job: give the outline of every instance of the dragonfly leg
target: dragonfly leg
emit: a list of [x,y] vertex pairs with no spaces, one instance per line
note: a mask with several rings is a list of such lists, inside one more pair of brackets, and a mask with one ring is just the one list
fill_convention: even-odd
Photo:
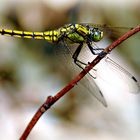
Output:
[[94,48],[92,47],[93,50],[104,50],[104,48]]
[[97,50],[105,50],[102,48],[93,48],[90,43],[91,42],[87,42],[88,47],[93,55],[99,55],[101,53],[99,52],[94,52]]
[[82,65],[87,65],[85,63],[77,59],[83,46],[83,43],[81,43],[77,48],[73,55],[72,56],[73,60],[74,58],[74,63],[79,67],[82,69],[85,69],[78,63],[84,64]]
[[[80,44],[74,53],[72,57],[74,59],[74,62],[80,68],[84,70],[84,68],[80,64],[82,64],[86,66],[87,64],[77,59],[83,46],[83,44]],[[88,73],[92,78],[96,79],[96,76],[95,77],[92,74]],[[96,69],[93,69],[94,71],[96,71]],[[89,64],[89,62],[88,63]],[[79,63],[80,63],[80,64]]]

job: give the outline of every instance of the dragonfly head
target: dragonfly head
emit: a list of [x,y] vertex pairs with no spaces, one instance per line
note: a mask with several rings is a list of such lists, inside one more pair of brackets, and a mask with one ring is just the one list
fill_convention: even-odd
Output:
[[96,42],[100,41],[103,37],[103,31],[102,31],[97,28],[94,28],[90,29],[90,37],[92,41]]

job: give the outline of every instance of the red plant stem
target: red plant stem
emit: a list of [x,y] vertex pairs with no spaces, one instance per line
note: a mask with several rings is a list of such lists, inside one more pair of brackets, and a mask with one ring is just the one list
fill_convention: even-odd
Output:
[[77,75],[74,79],[59,92],[54,96],[49,96],[45,102],[43,104],[38,110],[29,123],[21,137],[20,140],[25,140],[35,125],[39,119],[52,105],[64,95],[70,90],[85,76],[96,64],[100,62],[101,58],[102,59],[115,48],[121,43],[128,38],[136,33],[140,31],[140,25],[138,26],[133,29],[129,31],[125,34],[115,41],[101,52],[102,53],[98,55],[90,64],[86,66],[84,70]]

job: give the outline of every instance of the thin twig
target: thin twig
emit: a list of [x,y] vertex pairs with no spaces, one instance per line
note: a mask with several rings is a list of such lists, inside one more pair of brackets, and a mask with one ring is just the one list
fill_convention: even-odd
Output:
[[125,34],[115,41],[101,52],[101,54],[99,54],[90,64],[86,66],[84,70],[77,75],[72,81],[59,92],[54,96],[51,96],[47,97],[47,99],[43,104],[38,110],[29,123],[21,137],[20,140],[25,140],[35,125],[39,119],[53,104],[69,91],[86,75],[96,64],[100,62],[101,58],[102,59],[115,48],[121,43],[128,38],[133,35],[140,31],[140,25],[138,26],[133,29],[129,31]]

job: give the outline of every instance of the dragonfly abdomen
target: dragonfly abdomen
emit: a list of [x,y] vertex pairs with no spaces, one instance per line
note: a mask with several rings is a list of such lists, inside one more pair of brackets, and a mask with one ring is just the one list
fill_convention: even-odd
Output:
[[58,32],[57,30],[42,32],[34,32],[22,31],[14,30],[0,29],[0,34],[6,36],[11,36],[21,38],[27,38],[32,39],[30,38],[35,39],[43,39],[49,41],[47,42],[51,42],[53,43],[58,42]]

